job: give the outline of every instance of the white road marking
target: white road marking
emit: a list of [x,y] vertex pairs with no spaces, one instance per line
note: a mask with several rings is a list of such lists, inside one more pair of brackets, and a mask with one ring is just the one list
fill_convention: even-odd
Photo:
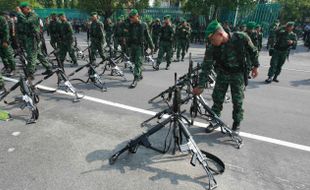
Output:
[[[256,140],[287,147],[291,148],[310,152],[310,146],[303,145],[290,142],[276,139],[262,136],[243,132],[240,132],[239,135],[247,138]],[[131,106],[115,102],[105,100],[85,95],[83,99],[94,102],[119,108],[131,111],[140,113],[155,116],[156,112],[151,111]],[[56,90],[57,93],[71,96],[75,96],[74,94],[66,92],[61,90],[57,90],[54,88],[49,87],[41,85],[39,85],[36,87],[43,90],[47,90],[52,91]],[[209,125],[208,124],[194,121],[194,125],[200,127],[206,127]],[[18,82],[18,80],[10,78],[4,77],[3,76],[4,80],[5,80],[13,82]],[[167,114],[166,116],[163,117],[167,117]]]
[[16,131],[18,132],[14,132],[13,131],[12,136],[16,136],[15,137],[20,135],[22,133],[20,132]]
[[8,151],[10,153],[16,150],[14,149],[16,148],[11,147],[13,148],[9,148]]

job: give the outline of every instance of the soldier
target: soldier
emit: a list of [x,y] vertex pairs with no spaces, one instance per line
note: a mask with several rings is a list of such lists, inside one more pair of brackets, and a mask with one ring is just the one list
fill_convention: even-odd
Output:
[[96,59],[96,53],[98,50],[98,52],[100,56],[104,61],[105,58],[103,49],[105,42],[105,37],[104,26],[102,22],[100,21],[99,21],[97,12],[92,12],[91,14],[91,18],[92,22],[90,28],[90,32],[89,32],[91,44],[90,47],[90,60],[92,64],[95,63]]
[[258,43],[257,47],[258,51],[261,51],[262,47],[263,37],[263,33],[260,25],[258,24],[257,24],[255,29],[256,29],[257,34],[258,38]]
[[4,17],[0,15],[0,56],[4,65],[3,72],[3,74],[7,76],[11,76],[14,74],[15,70],[15,61],[13,57],[13,50],[10,44],[9,25],[7,21]]
[[111,19],[109,18],[107,18],[105,26],[106,36],[106,41],[108,46],[110,47],[112,45],[113,31],[114,26]]
[[182,50],[182,57],[181,61],[184,61],[185,51],[186,53],[186,47],[188,42],[189,34],[190,33],[189,29],[187,25],[187,22],[183,19],[181,19],[181,25],[177,28],[176,32],[177,40],[177,58],[176,62],[179,62],[180,60],[180,55]]
[[252,22],[248,22],[246,26],[246,32],[251,39],[252,42],[257,49],[258,46],[258,37],[257,33],[255,29],[256,25],[256,23],[251,21]]
[[[207,46],[201,72],[199,76],[199,83],[198,87],[194,88],[193,93],[197,95],[201,94],[208,80],[208,76],[214,64],[217,70],[217,77],[212,97],[214,102],[212,109],[219,117],[222,110],[226,92],[227,92],[229,85],[231,90],[233,107],[233,121],[232,130],[237,131],[239,130],[240,123],[243,118],[243,112],[242,103],[243,105],[245,83],[247,78],[247,67],[253,67],[252,72],[252,76],[255,78],[258,74],[258,69],[259,65],[258,60],[258,51],[246,34],[241,32],[231,33],[227,33],[217,21],[212,21],[208,26],[206,30],[206,36],[211,43]],[[252,65],[246,65],[245,58],[249,53]],[[215,128],[210,124],[206,131],[209,132]]]
[[48,31],[50,35],[50,43],[51,45],[54,49],[55,51],[58,47],[59,41],[59,31],[60,33],[59,29],[60,23],[57,18],[57,14],[55,13],[53,13],[50,15],[51,19],[48,26]]
[[154,46],[151,38],[149,32],[148,32],[146,23],[141,22],[139,18],[138,12],[136,9],[132,9],[129,15],[130,22],[131,22],[128,29],[128,45],[130,45],[130,53],[131,61],[135,64],[133,73],[134,75],[134,79],[131,85],[130,84],[130,88],[135,88],[137,84],[137,82],[143,78],[142,73],[142,67],[141,69],[144,47],[144,43],[147,42],[152,52],[153,52]]
[[67,19],[64,13],[61,13],[58,15],[61,22],[59,26],[60,39],[59,48],[60,49],[59,56],[60,61],[62,66],[64,65],[64,62],[67,54],[68,52],[73,62],[71,65],[72,67],[77,66],[78,66],[76,55],[75,55],[73,46],[74,42],[73,31],[71,24],[67,21]]
[[152,40],[155,46],[154,54],[155,53],[158,51],[159,45],[159,37],[161,26],[160,20],[158,17],[153,23],[151,27]]
[[282,67],[285,62],[286,59],[289,55],[291,47],[292,49],[296,49],[297,43],[297,37],[295,33],[293,32],[294,26],[294,22],[288,22],[285,27],[280,28],[279,30],[275,31],[274,39],[271,39],[274,44],[270,44],[270,48],[269,52],[272,57],[270,63],[270,67],[268,73],[268,78],[264,81],[267,83],[271,83],[272,81],[276,82],[280,82],[277,78],[279,75],[281,71]]
[[159,65],[160,65],[164,55],[166,52],[166,60],[167,64],[166,66],[166,70],[168,70],[171,63],[171,59],[173,54],[173,42],[175,33],[170,20],[170,15],[166,15],[164,18],[164,23],[162,27],[161,26],[160,36],[160,40],[159,51],[156,66],[154,66],[154,70],[159,70]]
[[187,39],[186,50],[186,54],[188,51],[190,46],[191,38],[192,30],[191,26],[189,22],[187,22],[187,26],[189,30],[189,34]]
[[17,18],[18,36],[20,44],[20,47],[24,49],[26,53],[26,58],[28,62],[26,66],[26,74],[31,80],[35,78],[33,76],[36,70],[36,64],[37,58],[41,64],[45,67],[46,71],[41,74],[46,75],[51,74],[51,67],[45,58],[45,57],[41,51],[41,45],[40,26],[40,22],[39,18],[30,8],[28,2],[22,2],[19,7],[16,8],[17,14]]

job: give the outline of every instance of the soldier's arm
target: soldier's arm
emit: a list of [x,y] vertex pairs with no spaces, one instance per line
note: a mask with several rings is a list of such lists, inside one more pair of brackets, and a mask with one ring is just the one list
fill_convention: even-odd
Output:
[[292,46],[291,44],[292,48],[293,49],[295,50],[297,46],[297,35],[294,33],[293,32],[290,36],[290,40],[294,41],[293,42]]
[[105,34],[104,29],[104,24],[100,22],[99,27],[100,25],[99,30],[100,34],[99,32],[100,35],[100,39],[104,39]]
[[248,68],[256,67],[257,68],[259,67],[258,54],[259,56],[258,50],[254,45],[251,40],[249,36],[248,35],[244,35],[245,50],[248,52],[249,57],[251,61],[246,63],[252,63],[252,65],[248,65]]
[[208,76],[213,68],[214,63],[213,54],[213,49],[212,45],[207,45],[206,48],[204,59],[202,65],[201,71],[199,75],[199,82],[198,87],[203,89],[208,81]]

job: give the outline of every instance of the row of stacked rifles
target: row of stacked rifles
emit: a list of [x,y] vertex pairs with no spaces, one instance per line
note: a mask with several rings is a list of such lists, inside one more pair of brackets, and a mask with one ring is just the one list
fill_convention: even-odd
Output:
[[[167,104],[167,108],[142,123],[141,126],[148,126],[149,128],[146,132],[132,140],[122,149],[111,156],[109,160],[110,164],[114,164],[120,155],[125,152],[136,153],[139,146],[143,146],[164,154],[171,150],[174,155],[178,149],[181,152],[189,152],[192,156],[190,163],[195,166],[198,161],[206,173],[208,180],[207,189],[213,189],[217,187],[217,183],[213,175],[224,173],[225,166],[221,159],[206,151],[200,150],[189,131],[188,127],[194,124],[194,120],[198,115],[202,118],[207,120],[214,129],[220,128],[220,130],[223,134],[228,136],[238,149],[242,146],[242,138],[228,127],[211,109],[205,100],[202,95],[194,95],[191,90],[198,85],[199,70],[202,68],[199,63],[194,67],[190,54],[188,72],[184,75],[178,78],[175,72],[175,84],[148,101],[152,103],[157,99],[159,99]],[[35,123],[39,116],[39,112],[37,105],[39,102],[39,97],[36,91],[41,88],[38,85],[55,74],[58,80],[57,82],[58,88],[74,95],[74,102],[78,101],[85,96],[76,90],[70,81],[75,80],[79,80],[85,83],[91,82],[103,91],[107,90],[102,77],[104,73],[107,69],[111,69],[111,75],[115,74],[124,78],[123,72],[117,68],[117,60],[125,62],[125,68],[134,69],[128,58],[122,51],[117,55],[111,53],[113,48],[109,48],[110,55],[107,59],[96,65],[89,63],[78,68],[68,75],[65,74],[64,67],[60,64],[55,51],[54,53],[58,64],[54,67],[53,72],[46,76],[42,79],[33,84],[31,80],[29,80],[25,70],[27,63],[24,52],[22,50],[18,53],[25,75],[21,75],[19,81],[14,85],[0,97],[0,101],[4,99],[11,92],[20,87],[22,96],[17,98],[12,102],[4,102],[8,104],[21,103],[21,109],[28,108],[31,112],[31,117],[25,122],[28,124]],[[165,140],[165,145],[163,149],[154,147],[148,138],[165,127],[169,127],[168,133]],[[79,78],[73,79],[68,78],[72,76],[84,68],[88,68],[88,79],[85,81]],[[206,88],[214,86],[216,74],[212,71],[209,77],[209,82]],[[189,111],[190,119],[185,115],[186,110],[181,110],[181,106],[190,103],[190,107]],[[96,67],[105,62],[103,72],[99,74],[96,70]],[[154,126],[149,123],[155,119],[160,120]],[[49,92],[56,92],[55,89]],[[150,64],[155,64],[152,60]],[[84,55],[82,58],[85,59]]]

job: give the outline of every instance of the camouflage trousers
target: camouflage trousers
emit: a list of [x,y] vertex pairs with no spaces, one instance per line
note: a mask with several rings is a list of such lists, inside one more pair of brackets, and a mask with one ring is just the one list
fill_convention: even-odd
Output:
[[2,47],[2,43],[0,40],[0,56],[4,65],[5,68],[8,68],[12,70],[15,70],[16,65],[15,62],[13,55],[13,50],[11,46],[10,45],[6,48]]
[[213,102],[212,110],[219,116],[223,108],[223,105],[228,87],[230,87],[233,106],[233,110],[232,117],[234,121],[235,122],[240,123],[243,119],[243,115],[244,111],[242,107],[243,103],[244,95],[244,74],[242,73],[226,74],[219,72],[217,74],[216,83],[212,94]]
[[50,69],[50,65],[43,54],[40,47],[40,41],[39,43],[36,39],[30,38],[26,38],[24,42],[22,44],[25,46],[23,47],[26,53],[26,58],[28,62],[26,68],[27,74],[31,75],[35,73],[36,69],[37,60],[39,60],[39,61],[47,70]]
[[65,60],[67,54],[68,52],[71,58],[73,63],[75,64],[77,63],[77,59],[75,54],[73,46],[73,42],[67,41],[63,42],[60,42],[59,47],[60,51],[59,52],[59,58],[61,63],[63,64]]
[[182,50],[182,59],[184,59],[185,54],[187,47],[187,40],[185,39],[179,39],[177,42],[177,59],[181,58],[180,57],[181,52]]
[[153,34],[152,36],[152,40],[154,44],[155,48],[155,53],[159,48],[159,35],[157,34],[158,35]]
[[171,63],[171,61],[173,53],[173,43],[171,42],[167,42],[161,41],[159,47],[159,51],[157,60],[157,64],[160,65],[160,63],[161,63],[165,53],[166,53],[166,59],[167,65],[168,67]]
[[58,40],[56,39],[58,38],[53,35],[51,35],[50,41],[50,45],[54,48],[55,51],[57,49],[58,41],[57,43]]
[[284,64],[287,57],[288,53],[287,51],[282,51],[274,50],[272,56],[270,63],[270,67],[268,73],[268,77],[272,77],[274,76],[276,77],[281,73],[282,67]]
[[140,78],[142,74],[142,68],[143,52],[144,50],[143,45],[140,45],[132,44],[130,48],[130,56],[131,60],[134,64],[134,67],[133,74],[135,78]]
[[96,60],[96,53],[98,50],[98,52],[100,56],[103,60],[105,59],[103,47],[104,46],[104,42],[102,42],[93,40],[91,41],[90,50],[90,59],[91,63],[94,63]]

